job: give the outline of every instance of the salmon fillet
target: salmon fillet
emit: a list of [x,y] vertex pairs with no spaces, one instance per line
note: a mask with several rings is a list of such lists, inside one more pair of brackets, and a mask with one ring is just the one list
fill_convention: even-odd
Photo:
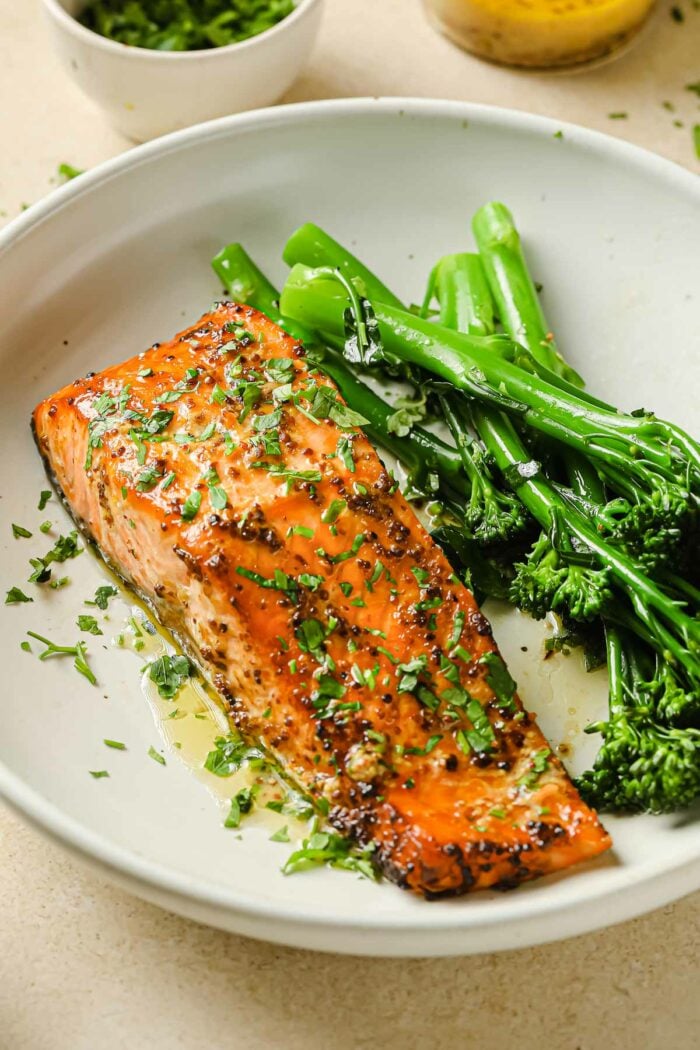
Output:
[[390,880],[432,898],[487,887],[507,888],[595,856],[611,845],[594,812],[586,806],[520,700],[477,604],[418,520],[330,381],[305,361],[304,348],[258,311],[226,302],[167,344],[156,345],[123,364],[78,380],[38,405],[33,416],[37,444],[73,515],[117,572],[148,601],[163,624],[175,633],[223,698],[238,729],[269,747],[291,779],[327,809],[333,827],[373,847],[378,864]]

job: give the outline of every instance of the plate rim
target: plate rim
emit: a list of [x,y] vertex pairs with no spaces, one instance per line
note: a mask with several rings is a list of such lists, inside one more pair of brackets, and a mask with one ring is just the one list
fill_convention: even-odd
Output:
[[[325,950],[384,955],[444,955],[501,950],[562,939],[627,920],[676,900],[700,887],[700,845],[696,856],[675,863],[656,858],[636,867],[633,880],[623,876],[614,884],[592,885],[583,900],[564,900],[554,905],[525,891],[516,904],[490,900],[488,909],[434,911],[428,923],[424,914],[376,916],[329,916],[310,906],[275,902],[201,880],[144,857],[80,823],[27,784],[0,760],[0,796],[36,827],[132,891],[153,900],[165,894],[170,908],[204,921],[280,943],[301,946],[307,929],[357,935],[373,934],[380,944],[346,948],[340,943]],[[449,100],[395,97],[338,99],[304,102],[232,115],[187,128],[124,151],[58,189],[7,224],[0,234],[0,252],[2,256],[36,227],[84,195],[148,161],[206,141],[257,128],[372,114],[397,117],[416,115],[467,120],[474,123],[529,131],[531,135],[551,137],[561,129],[567,142],[642,169],[700,201],[700,183],[695,174],[672,161],[626,141],[566,121],[495,106]],[[478,943],[460,944],[460,940],[477,938]],[[251,924],[266,927],[257,933]],[[585,877],[586,865],[578,870]]]

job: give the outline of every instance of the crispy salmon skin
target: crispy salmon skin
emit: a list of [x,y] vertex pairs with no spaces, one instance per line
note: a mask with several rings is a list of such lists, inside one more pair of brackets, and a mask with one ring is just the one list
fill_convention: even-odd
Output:
[[243,733],[268,745],[293,780],[327,808],[335,828],[374,848],[376,860],[388,879],[430,897],[487,887],[507,888],[595,856],[611,844],[597,817],[582,800],[520,699],[492,638],[490,626],[436,544],[428,536],[331,382],[306,361],[303,348],[261,313],[226,302],[167,344],[156,345],[123,364],[74,382],[35,408],[34,427],[38,446],[75,517],[113,566],[152,606],[162,622],[176,633],[229,706],[231,717]]

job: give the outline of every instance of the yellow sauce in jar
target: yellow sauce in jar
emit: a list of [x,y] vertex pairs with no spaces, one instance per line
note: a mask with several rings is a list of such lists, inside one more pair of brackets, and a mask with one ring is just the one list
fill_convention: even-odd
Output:
[[545,68],[583,63],[605,55],[629,40],[641,26],[654,4],[654,0],[425,0],[429,13],[440,29],[462,47],[492,61],[517,66]]

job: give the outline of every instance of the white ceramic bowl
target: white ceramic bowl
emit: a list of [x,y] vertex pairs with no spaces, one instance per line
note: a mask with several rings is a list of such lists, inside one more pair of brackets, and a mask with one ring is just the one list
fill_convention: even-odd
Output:
[[[209,262],[226,241],[240,240],[277,284],[286,272],[279,255],[286,237],[304,220],[314,220],[350,246],[407,301],[420,301],[429,269],[442,254],[471,249],[470,216],[483,201],[497,197],[512,206],[545,298],[546,312],[569,359],[588,377],[591,390],[629,409],[644,405],[697,430],[700,345],[697,246],[700,241],[700,180],[688,171],[620,141],[543,118],[460,103],[392,99],[336,101],[274,108],[198,126],[129,151],[61,187],[0,232],[0,593],[17,584],[32,592],[34,603],[0,607],[0,793],[25,816],[128,889],[175,911],[234,931],[304,947],[369,954],[432,955],[511,948],[577,934],[639,914],[700,887],[700,811],[662,817],[605,817],[615,849],[595,862],[507,893],[427,903],[388,884],[377,885],[331,869],[284,877],[279,868],[293,847],[269,841],[269,828],[245,825],[241,839],[222,826],[223,812],[175,751],[168,751],[166,768],[148,758],[149,745],[164,747],[162,715],[155,719],[141,691],[137,656],[108,642],[123,626],[126,608],[114,598],[103,638],[86,637],[99,691],[77,675],[70,660],[42,662],[19,649],[28,629],[72,645],[78,635],[76,620],[105,574],[89,553],[65,565],[71,585],[55,592],[26,584],[29,557],[43,554],[53,541],[37,528],[47,518],[63,533],[72,526],[55,499],[40,513],[36,503],[47,482],[28,425],[34,403],[90,369],[100,369],[173,334],[201,315],[222,291]],[[581,729],[606,711],[606,674],[585,674],[578,655],[543,660],[544,625],[493,603],[486,609],[523,698],[553,745],[567,742],[569,768],[576,774],[591,761],[598,743]],[[10,521],[34,531],[32,539],[13,539]],[[125,752],[107,751],[104,737],[126,742]],[[87,772],[104,768],[111,777],[93,781]]]
[[85,0],[42,0],[53,42],[64,67],[84,93],[100,106],[117,129],[132,140],[142,141],[217,117],[275,104],[298,76],[310,52],[319,27],[322,7],[321,0],[296,0],[296,10],[270,30],[244,41],[221,48],[183,52],[166,52],[128,46],[103,37],[81,25],[75,18]]

